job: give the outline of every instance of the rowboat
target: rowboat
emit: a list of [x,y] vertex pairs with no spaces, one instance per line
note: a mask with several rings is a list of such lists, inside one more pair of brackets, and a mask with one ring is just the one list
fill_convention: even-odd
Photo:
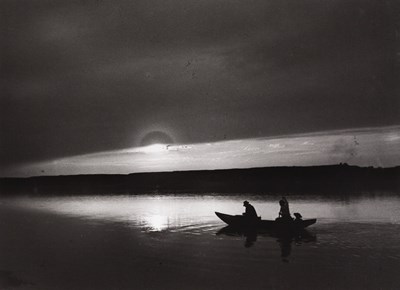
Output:
[[231,215],[218,212],[214,212],[218,217],[227,224],[232,227],[244,228],[263,229],[268,229],[299,230],[303,229],[311,225],[316,223],[316,219],[306,219],[284,220],[280,219],[272,220],[263,220],[260,218],[254,219],[250,219],[242,215]]

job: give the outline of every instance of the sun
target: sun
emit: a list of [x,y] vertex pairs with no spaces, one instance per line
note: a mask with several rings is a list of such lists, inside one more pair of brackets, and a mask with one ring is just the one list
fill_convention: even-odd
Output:
[[[149,133],[148,133],[144,136],[140,142],[140,146],[150,146],[162,144],[170,144],[174,143],[174,139],[173,141],[172,137],[165,133],[160,131],[153,131]],[[155,148],[157,147],[161,147],[159,146],[155,146]]]
[[160,153],[168,151],[168,145],[156,143],[157,144],[154,144],[143,147],[141,151],[145,153]]
[[151,131],[143,136],[140,141],[139,146],[137,149],[137,151],[148,154],[159,154],[168,152],[170,148],[171,144],[175,143],[173,138],[171,136],[164,132],[160,131]]

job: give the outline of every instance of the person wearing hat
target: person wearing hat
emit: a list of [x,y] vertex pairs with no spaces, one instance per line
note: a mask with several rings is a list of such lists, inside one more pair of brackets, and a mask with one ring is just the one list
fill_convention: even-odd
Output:
[[245,217],[253,219],[254,218],[258,218],[255,208],[246,200],[247,201],[244,201],[243,205],[246,209],[244,214],[243,212],[243,214]]

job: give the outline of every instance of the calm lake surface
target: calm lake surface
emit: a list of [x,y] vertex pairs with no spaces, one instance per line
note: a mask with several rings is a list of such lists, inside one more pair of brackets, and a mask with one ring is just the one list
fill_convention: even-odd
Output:
[[240,215],[244,210],[242,202],[249,199],[263,219],[274,219],[278,213],[280,196],[228,195],[169,195],[34,197],[0,198],[0,289],[345,289],[400,289],[400,196],[388,193],[382,195],[330,196],[288,196],[291,212],[300,212],[304,218],[318,218],[317,223],[299,236],[284,236],[269,232],[246,234],[223,230],[225,224],[215,216],[214,211]]

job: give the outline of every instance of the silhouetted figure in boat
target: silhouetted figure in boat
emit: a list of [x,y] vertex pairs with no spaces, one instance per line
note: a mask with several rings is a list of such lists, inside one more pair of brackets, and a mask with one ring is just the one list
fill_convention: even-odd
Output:
[[256,212],[255,208],[247,201],[244,201],[243,205],[246,209],[244,214],[243,212],[243,216],[244,216],[249,219],[259,219]]
[[277,218],[287,221],[291,221],[293,220],[291,216],[289,208],[289,204],[286,198],[285,197],[281,197],[283,198],[279,201],[280,206],[279,217]]

